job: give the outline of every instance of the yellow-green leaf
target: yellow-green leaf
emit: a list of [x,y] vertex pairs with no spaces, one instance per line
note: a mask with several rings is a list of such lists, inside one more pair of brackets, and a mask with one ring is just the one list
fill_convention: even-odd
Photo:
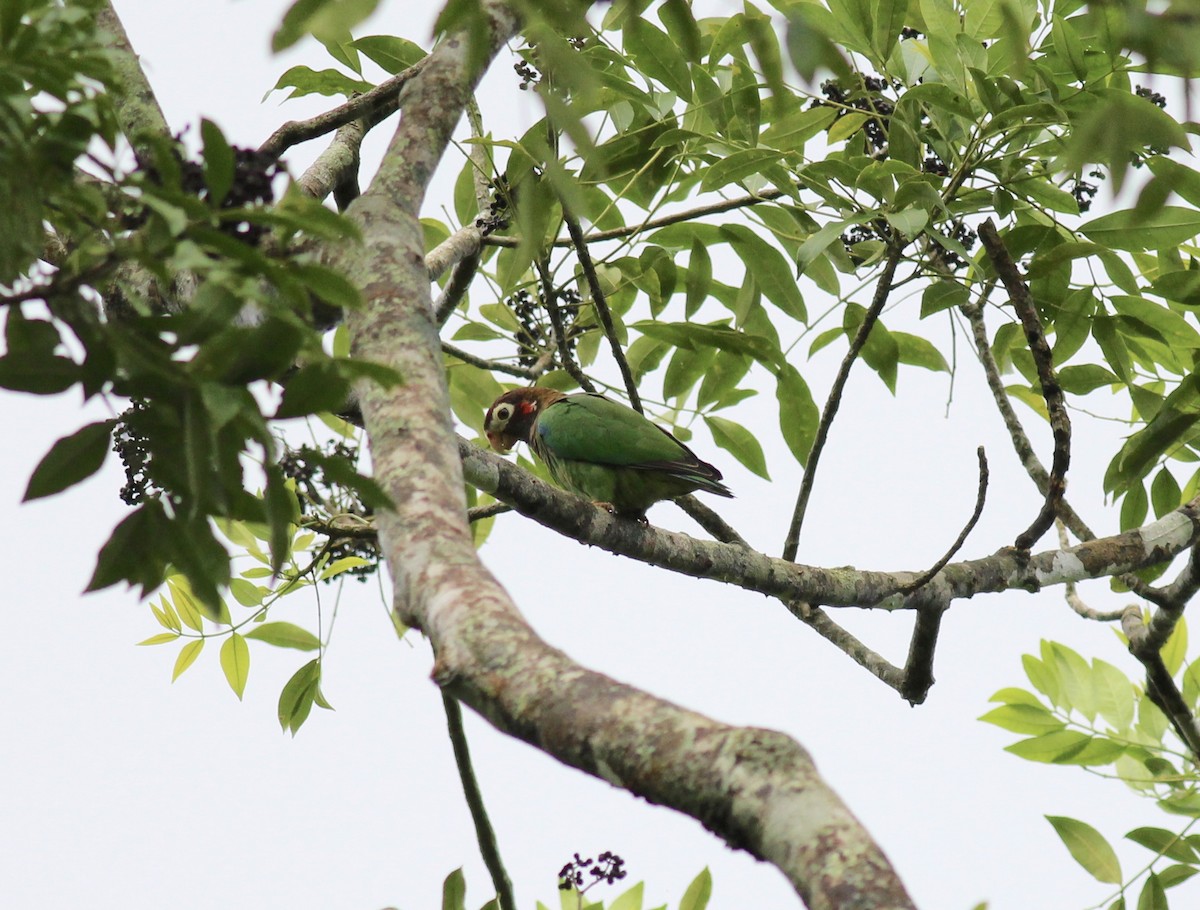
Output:
[[172,683],[195,662],[204,647],[205,639],[196,639],[189,642],[182,647],[174,666],[172,677]]
[[1086,870],[1101,882],[1116,884],[1120,884],[1122,880],[1120,865],[1115,853],[1107,841],[1096,829],[1081,821],[1066,817],[1045,816],[1068,849],[1074,859]]
[[244,637],[234,631],[221,647],[220,658],[221,667],[230,686],[240,700],[243,695],[248,676],[250,661],[249,649]]

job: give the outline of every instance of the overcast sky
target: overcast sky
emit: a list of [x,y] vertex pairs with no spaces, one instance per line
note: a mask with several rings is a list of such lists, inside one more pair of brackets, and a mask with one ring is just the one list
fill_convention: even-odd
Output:
[[[378,585],[349,583],[342,592],[323,687],[336,712],[316,712],[295,738],[281,734],[274,712],[280,687],[308,656],[255,645],[245,701],[239,703],[220,676],[215,642],[174,686],[169,681],[177,647],[137,648],[133,644],[159,631],[145,605],[127,591],[81,596],[97,550],[126,509],[115,496],[123,478],[115,457],[88,483],[54,499],[18,507],[30,471],[56,438],[109,413],[102,402],[81,410],[75,394],[49,399],[5,394],[0,400],[10,442],[0,450],[0,524],[9,564],[0,688],[0,907],[25,908],[404,908],[439,907],[442,878],[464,866],[471,908],[491,897],[453,765],[428,647],[416,633],[399,642],[391,631]],[[909,705],[766,598],[664,572],[573,543],[516,516],[503,516],[482,555],[541,635],[589,666],[722,720],[784,730],[810,749],[823,772],[884,848],[921,908],[966,910],[982,899],[1004,910],[1090,906],[1110,894],[1071,860],[1043,814],[1078,816],[1116,841],[1131,828],[1165,822],[1151,804],[1078,769],[1032,765],[1001,751],[1015,737],[976,721],[996,688],[1025,684],[1019,657],[1050,637],[1133,672],[1135,665],[1110,630],[1077,619],[1056,591],[989,596],[955,604],[944,622],[934,690],[919,709]],[[963,556],[983,556],[1010,542],[1035,513],[1039,499],[1017,462],[960,334],[959,373],[952,390],[947,375],[904,369],[894,398],[867,369],[856,370],[826,453],[798,558],[805,563],[919,570],[940,557],[970,513],[976,488],[975,446],[986,445],[992,467],[992,496]],[[715,909],[796,906],[797,898],[777,870],[731,851],[692,821],[573,771],[467,717],[482,788],[522,907],[556,902],[556,872],[573,853],[618,852],[635,881],[646,879],[647,906],[676,902],[701,867],[713,870]],[[261,98],[290,65],[333,66],[314,43],[272,58],[268,38],[286,4],[128,0],[117,5],[174,130],[213,118],[236,144],[257,145],[280,123],[324,110],[330,99]],[[720,466],[737,499],[712,503],[759,548],[779,552],[799,478],[775,430],[773,387],[767,383],[760,406],[751,401],[731,415],[761,432],[773,481],[753,477],[700,435],[698,453]],[[1098,531],[1115,531],[1116,514],[1102,509],[1100,483],[1113,431],[1078,422],[1071,485],[1072,500]],[[501,53],[481,101],[487,128],[518,135],[537,114]],[[836,617],[895,662],[903,661],[909,618],[842,610]],[[427,44],[434,3],[388,3],[358,34],[393,33]],[[843,350],[835,345],[809,363],[797,361],[820,401]],[[316,626],[315,601],[291,597],[271,617]],[[887,324],[930,333],[950,352],[949,324],[917,324],[899,309]],[[665,503],[650,511],[651,522],[699,534],[677,508]],[[1107,610],[1126,603],[1102,582],[1082,589],[1093,606]],[[445,178],[426,203],[432,217],[452,206]],[[321,147],[319,141],[287,155],[296,176]],[[1044,458],[1050,436],[1045,424],[1022,412]],[[1117,846],[1127,873],[1149,858],[1141,848]],[[327,619],[339,592],[325,588],[320,605]],[[375,136],[375,158],[391,124]]]

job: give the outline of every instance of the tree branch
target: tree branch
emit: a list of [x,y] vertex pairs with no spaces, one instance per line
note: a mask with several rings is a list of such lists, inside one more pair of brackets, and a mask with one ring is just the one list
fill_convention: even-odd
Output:
[[484,804],[481,790],[474,773],[460,707],[455,699],[444,693],[442,699],[447,719],[448,730],[465,797],[472,817],[482,857],[492,879],[501,910],[518,910],[512,885],[499,853],[498,843]]
[[405,86],[421,72],[429,60],[428,56],[415,64],[376,86],[369,91],[350,99],[336,108],[304,121],[289,121],[276,130],[259,148],[261,152],[278,157],[290,147],[326,134],[356,120],[366,118],[368,130],[399,108],[401,93]]
[[888,298],[896,269],[902,255],[902,247],[897,244],[890,251],[877,284],[873,300],[842,362],[829,393],[805,467],[800,489],[783,549],[783,558],[790,561],[795,559],[798,551],[799,537],[814,483],[819,460],[825,446],[831,425],[840,405],[842,395],[852,367],[863,347]]
[[359,168],[361,143],[366,133],[366,124],[361,120],[354,120],[339,128],[334,139],[297,181],[299,188],[308,195],[317,199],[324,199],[337,188],[349,180],[356,180]]
[[1020,320],[1035,363],[1052,430],[1054,445],[1051,470],[1048,480],[1043,506],[1031,525],[1014,542],[1016,549],[1026,551],[1051,527],[1066,488],[1066,474],[1070,461],[1071,428],[1063,393],[1054,370],[1052,353],[1025,281],[990,219],[984,219],[978,230],[978,234],[989,257],[1007,291]]
[[[702,540],[616,517],[578,497],[550,486],[525,470],[461,438],[457,443],[467,482],[513,506],[520,513],[575,540],[686,575],[724,582],[784,600],[834,607],[866,607],[892,611],[916,608],[901,590],[923,573],[860,570],[849,567],[823,568],[796,563],[731,544]],[[1009,547],[983,558],[947,564],[922,590],[933,601],[958,599],[1019,588],[1029,590],[1086,579],[1117,575],[1165,562],[1200,541],[1200,500],[1200,496],[1142,528],[1060,550],[1048,550],[1025,557]]]
[[979,466],[979,477],[976,502],[972,516],[946,554],[916,581],[902,589],[904,593],[912,593],[936,576],[960,549],[980,518],[986,499],[989,475],[985,449],[981,446],[976,449]]
[[[766,190],[761,193],[713,203],[666,215],[639,223],[587,234],[583,236],[584,243],[589,244],[624,238],[655,229],[711,215],[738,209],[777,199],[785,195],[781,190]],[[505,236],[489,236],[482,241],[484,246],[517,247],[522,238]],[[576,244],[573,238],[555,239],[552,245],[556,247],[569,247]]]
[[1149,697],[1164,713],[1194,758],[1200,760],[1200,732],[1195,718],[1161,657],[1161,645],[1153,642],[1143,621],[1141,608],[1134,605],[1126,608],[1122,616],[1122,629],[1129,642],[1129,650],[1143,665],[1146,671],[1146,690]]
[[643,413],[643,408],[633,375],[618,338],[615,325],[579,222],[569,210],[564,199],[560,200],[562,207],[562,214],[591,294],[594,307],[621,374],[631,406],[639,413]]
[[122,131],[130,143],[140,167],[144,169],[152,165],[152,158],[143,138],[147,136],[172,137],[168,123],[116,11],[109,0],[98,12],[96,21],[99,28],[110,33],[113,39],[109,44],[118,91],[113,94],[114,108]]
[[364,243],[338,249],[344,271],[364,289],[365,305],[348,316],[354,356],[398,369],[406,382],[386,391],[364,382],[360,392],[376,478],[397,507],[377,515],[381,541],[394,582],[394,609],[402,620],[428,634],[436,656],[434,678],[446,693],[473,707],[499,729],[524,740],[562,761],[654,802],[687,812],[730,843],[778,866],[812,910],[858,907],[892,910],[914,906],[885,857],[851,813],[819,777],[808,753],[779,732],[724,725],[581,667],[534,635],[500,585],[479,562],[466,521],[462,468],[454,437],[441,351],[432,312],[418,216],[422,195],[479,73],[468,71],[470,58],[489,57],[516,29],[515,16],[501,0],[482,0],[481,11],[490,21],[488,54],[479,55],[478,36],[452,35],[436,47],[408,94],[404,112],[377,176],[349,211],[362,228]]

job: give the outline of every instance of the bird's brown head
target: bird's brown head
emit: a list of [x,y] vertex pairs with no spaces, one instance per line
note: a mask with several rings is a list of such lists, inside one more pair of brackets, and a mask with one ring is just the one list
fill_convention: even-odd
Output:
[[529,443],[535,421],[542,410],[565,396],[559,391],[541,387],[531,387],[508,391],[496,399],[485,416],[484,428],[491,447],[501,453],[507,453],[519,442]]

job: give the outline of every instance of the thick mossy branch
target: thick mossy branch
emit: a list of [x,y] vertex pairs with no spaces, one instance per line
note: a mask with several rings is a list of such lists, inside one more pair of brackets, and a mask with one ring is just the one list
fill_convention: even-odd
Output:
[[[461,438],[457,443],[467,481],[541,524],[578,541],[683,574],[720,581],[788,601],[798,601],[829,607],[869,607],[888,610],[915,609],[903,589],[924,574],[919,572],[890,572],[806,566],[731,544],[702,540],[615,517],[574,495],[549,486],[521,468]],[[1028,555],[1007,547],[988,557],[947,564],[919,593],[933,601],[954,600],[1014,589],[1034,590],[1073,581],[1116,575],[1168,561],[1200,540],[1200,500],[1199,496],[1159,520],[1141,528],[1067,548]]]

